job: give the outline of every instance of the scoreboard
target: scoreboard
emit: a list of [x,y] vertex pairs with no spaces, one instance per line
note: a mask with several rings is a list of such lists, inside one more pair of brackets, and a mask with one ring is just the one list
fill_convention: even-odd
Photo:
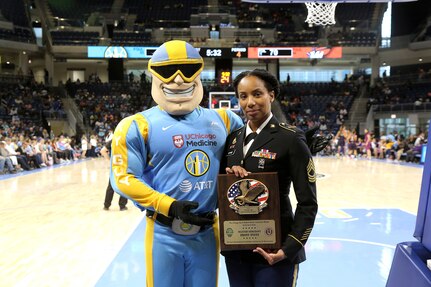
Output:
[[248,58],[259,59],[276,59],[291,58],[300,59],[298,58],[307,59],[337,58],[342,58],[342,47],[248,47]]
[[222,48],[209,48],[204,47],[200,48],[196,48],[199,50],[200,55],[204,58],[223,58],[227,59],[232,58],[247,58],[248,56],[246,47],[242,47]]
[[[224,59],[270,59],[307,58],[311,59],[332,58],[342,58],[342,47],[276,47],[269,46],[265,47],[242,47],[220,48],[204,47],[196,48],[203,58]],[[154,51],[159,47],[133,46],[87,46],[87,58],[119,58],[140,59],[151,58]]]

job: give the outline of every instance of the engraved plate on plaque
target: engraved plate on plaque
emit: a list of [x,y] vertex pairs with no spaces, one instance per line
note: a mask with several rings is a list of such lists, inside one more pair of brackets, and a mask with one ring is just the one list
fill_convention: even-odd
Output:
[[239,244],[255,244],[259,245],[264,244],[272,244],[276,243],[275,228],[275,220],[257,220],[249,221],[246,220],[242,221],[224,221],[224,242],[226,245]]

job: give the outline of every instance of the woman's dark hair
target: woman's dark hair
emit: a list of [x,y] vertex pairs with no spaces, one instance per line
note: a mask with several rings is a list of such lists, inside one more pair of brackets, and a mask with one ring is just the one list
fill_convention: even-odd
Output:
[[274,75],[273,75],[267,71],[262,69],[255,69],[251,71],[244,71],[237,75],[234,80],[233,83],[235,94],[238,98],[238,94],[237,90],[239,82],[245,77],[249,76],[253,76],[257,77],[263,81],[266,89],[270,92],[271,91],[275,92],[274,93],[275,98],[277,98],[280,92],[279,82]]

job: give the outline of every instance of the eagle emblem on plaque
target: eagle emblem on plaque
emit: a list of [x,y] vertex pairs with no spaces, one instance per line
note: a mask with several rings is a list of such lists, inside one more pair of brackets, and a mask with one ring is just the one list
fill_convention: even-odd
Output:
[[253,179],[243,179],[233,183],[227,191],[227,197],[230,203],[229,207],[237,213],[241,215],[252,214],[259,214],[267,205],[267,201],[269,197],[269,191],[267,187],[261,182],[257,180]]

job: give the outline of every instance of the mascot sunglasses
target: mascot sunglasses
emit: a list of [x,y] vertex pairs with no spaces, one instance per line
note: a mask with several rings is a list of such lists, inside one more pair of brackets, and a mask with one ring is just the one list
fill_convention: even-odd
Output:
[[203,69],[203,62],[198,62],[196,63],[164,63],[158,64],[150,63],[148,67],[149,67],[149,71],[163,82],[168,83],[173,81],[177,75],[180,75],[184,81],[189,83],[194,81],[195,78],[200,74]]

